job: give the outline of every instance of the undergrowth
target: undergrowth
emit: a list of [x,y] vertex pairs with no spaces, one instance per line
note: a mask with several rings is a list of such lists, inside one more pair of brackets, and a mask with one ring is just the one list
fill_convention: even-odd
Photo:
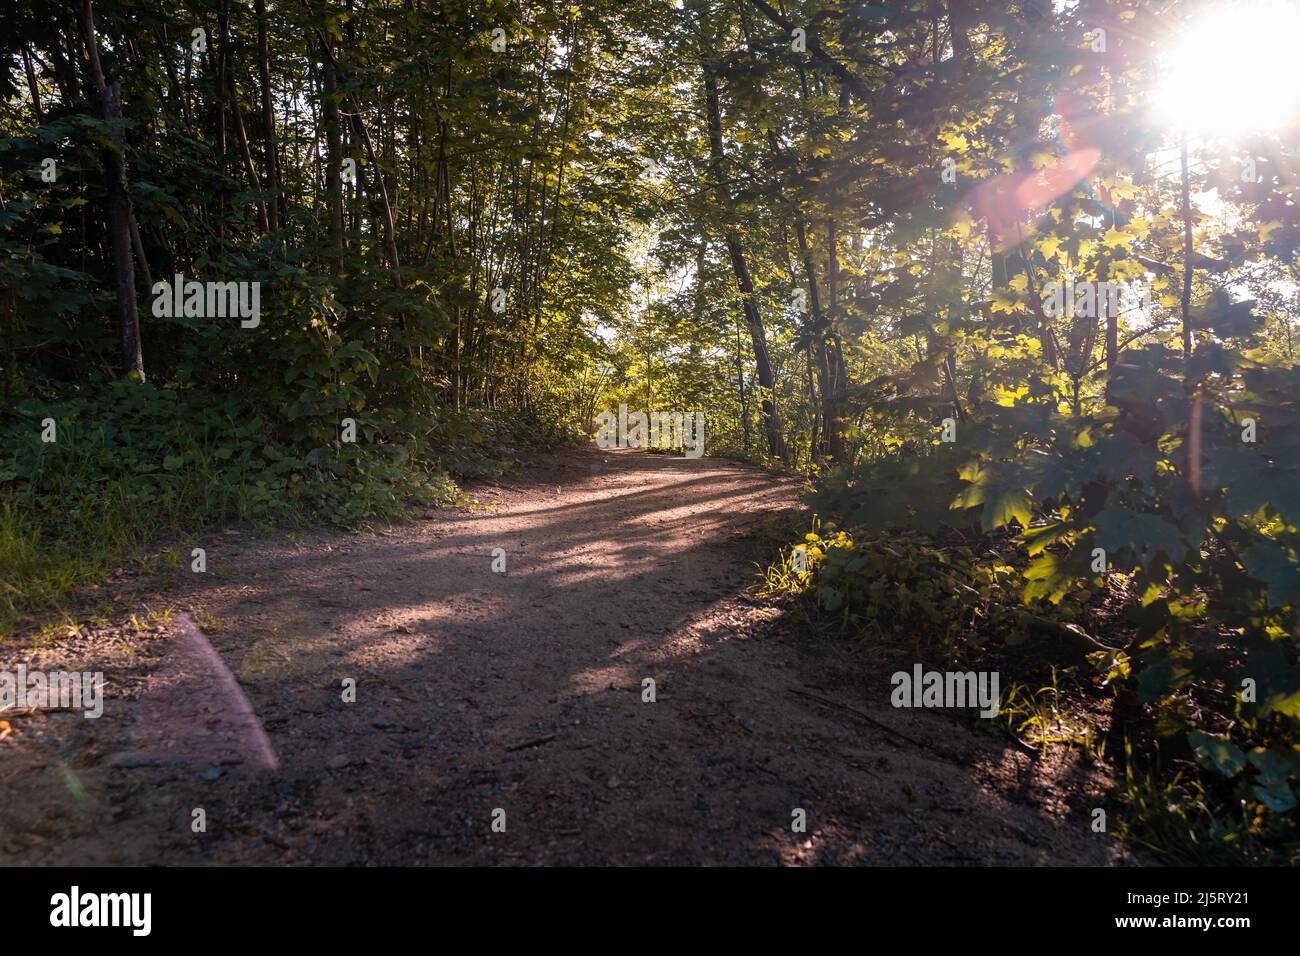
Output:
[[97,389],[50,398],[29,395],[0,426],[0,638],[7,638],[39,618],[57,613],[88,585],[124,564],[141,561],[169,543],[236,521],[261,530],[321,526],[352,530],[402,520],[411,506],[451,507],[466,500],[455,479],[499,474],[513,464],[520,446],[564,438],[539,432],[535,423],[476,410],[454,414],[436,410],[421,416],[357,415],[356,441],[303,441],[303,430],[286,429],[274,416],[248,406],[239,396],[123,380],[102,383]]
[[[998,717],[990,723],[1027,751],[1043,756],[1064,746],[1107,768],[1116,782],[1111,798],[1120,808],[1110,833],[1173,864],[1295,863],[1299,857],[1294,802],[1287,799],[1298,769],[1293,725],[1278,715],[1268,715],[1207,679],[1185,682],[1178,693],[1139,700],[1133,658],[1123,650],[1088,649],[1075,634],[1100,633],[1118,647],[1136,631],[1126,617],[1142,610],[1124,574],[1110,574],[1102,585],[1087,582],[1064,594],[1048,620],[1028,612],[1020,579],[1028,558],[1005,539],[985,538],[965,544],[905,531],[878,536],[865,532],[827,531],[815,520],[813,530],[760,571],[759,593],[787,598],[790,610],[816,629],[937,660],[957,670],[997,670],[1003,678]],[[1052,626],[1070,628],[1067,641],[1052,640]]]

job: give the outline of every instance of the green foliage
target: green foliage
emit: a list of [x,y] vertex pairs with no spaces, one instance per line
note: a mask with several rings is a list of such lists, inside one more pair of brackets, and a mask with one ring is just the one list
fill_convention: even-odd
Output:
[[[5,569],[0,596],[0,627],[9,632],[21,611],[38,610],[68,598],[73,591],[128,556],[137,555],[167,538],[202,532],[227,520],[246,520],[267,527],[325,523],[345,527],[400,519],[411,502],[441,505],[461,500],[432,444],[442,426],[432,422],[418,435],[401,432],[382,419],[368,425],[355,445],[334,441],[311,448],[294,440],[301,419],[275,421],[232,394],[217,400],[192,388],[154,386],[122,380],[98,384],[87,396],[46,403],[30,398],[18,403],[17,416],[0,434],[6,453],[0,460],[0,566]],[[42,419],[55,419],[58,439],[51,444],[40,441]]]
[[1013,597],[1009,567],[979,563],[967,548],[936,548],[919,532],[905,532],[882,537],[852,536],[843,530],[824,535],[815,527],[800,545],[763,571],[763,593],[770,595],[785,593],[808,598],[804,606],[819,619],[860,626],[875,634],[904,636],[948,654],[960,646],[975,646],[1007,621],[1007,606]]
[[[1123,611],[1108,624],[1126,636],[1128,653],[1097,660],[1112,684],[1132,683],[1162,738],[1185,742],[1200,763],[1223,779],[1205,783],[1203,800],[1218,815],[1238,799],[1257,809],[1256,829],[1275,830],[1294,823],[1297,748],[1300,744],[1300,667],[1297,663],[1300,489],[1300,370],[1223,338],[1204,342],[1189,364],[1159,345],[1129,351],[1107,380],[1103,401],[1076,412],[1064,397],[1041,385],[1001,404],[989,403],[959,426],[959,439],[921,456],[865,462],[810,497],[819,513],[891,543],[944,533],[1012,535],[1021,552],[1010,563],[990,552],[973,566],[1008,575],[1004,583],[1031,610],[1067,618],[1094,593],[1110,592]],[[837,544],[832,557],[814,562],[818,598],[834,592],[834,603],[872,608],[857,618],[872,631],[887,630],[908,604],[891,596],[915,591],[915,565],[854,559],[850,567],[867,573],[843,593],[847,551]],[[908,622],[957,639],[980,632],[962,594],[973,572],[968,566],[958,580],[922,593],[936,619]],[[1205,320],[1224,333],[1242,326],[1242,309],[1231,307]],[[954,562],[966,549],[927,550],[922,542],[918,551],[936,565]],[[946,519],[935,505],[940,494],[949,512]],[[1231,723],[1231,734],[1212,732]]]

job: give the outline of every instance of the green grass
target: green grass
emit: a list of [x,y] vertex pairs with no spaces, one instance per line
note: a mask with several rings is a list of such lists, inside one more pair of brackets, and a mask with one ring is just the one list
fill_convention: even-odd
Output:
[[1029,685],[1015,681],[1007,690],[999,704],[999,716],[1008,733],[1028,749],[1036,749],[1045,755],[1052,745],[1078,747],[1092,760],[1103,763],[1105,759],[1105,739],[1086,721],[1072,719],[1063,712],[1063,697],[1067,696],[1059,685],[1057,671],[1053,666],[1049,683],[1035,690]]

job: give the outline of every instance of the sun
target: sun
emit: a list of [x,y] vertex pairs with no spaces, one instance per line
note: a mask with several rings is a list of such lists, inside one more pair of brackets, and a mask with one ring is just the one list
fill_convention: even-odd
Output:
[[1275,130],[1300,121],[1300,6],[1291,0],[1247,0],[1214,8],[1190,24],[1186,30],[1165,41],[1169,48],[1158,57],[1160,77],[1151,102],[1157,122],[1202,135],[1224,137]]

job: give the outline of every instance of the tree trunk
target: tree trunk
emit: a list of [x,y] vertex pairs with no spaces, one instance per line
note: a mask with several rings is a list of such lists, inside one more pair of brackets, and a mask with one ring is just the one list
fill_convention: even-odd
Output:
[[322,114],[326,137],[326,166],[325,175],[326,197],[330,226],[329,236],[335,275],[341,271],[344,252],[342,185],[341,178],[342,144],[335,64],[331,47],[326,36],[318,31],[323,52],[322,74],[323,78]]
[[1182,344],[1185,363],[1190,363],[1194,343],[1190,315],[1193,269],[1192,261],[1193,253],[1193,232],[1190,203],[1190,182],[1187,138],[1185,133],[1182,139],[1180,152],[1181,190],[1181,210],[1184,238],[1182,286],[1180,300]]
[[[105,159],[109,236],[116,293],[122,365],[125,374],[136,373],[143,382],[145,374],[143,363],[136,296],[131,231],[131,212],[126,180],[123,145],[120,133],[114,133],[114,144],[107,152]],[[119,84],[106,82],[100,61],[91,0],[84,0],[82,11],[82,29],[94,85],[101,93],[104,118],[109,121],[120,120],[122,116]]]
[[376,153],[365,125],[360,116],[360,110],[355,100],[349,96],[349,103],[356,118],[356,127],[368,156],[368,165],[372,168],[383,215],[383,240],[387,256],[396,282],[400,284],[400,262],[395,236],[395,222],[382,170],[379,165]]
[[270,80],[269,49],[265,0],[255,0],[258,36],[258,63],[260,86],[264,152],[264,167],[267,191],[269,196],[267,214],[270,231],[276,231],[279,221],[279,179],[274,107]]
[[38,85],[28,47],[25,43],[22,48],[22,58],[35,118],[37,126],[44,125],[44,120]]
[[[228,88],[231,98],[231,112],[234,119],[236,132],[242,158],[251,188],[256,192],[261,193],[261,183],[256,170],[242,117],[237,86],[231,76],[228,81]],[[269,212],[265,201],[260,199],[257,202],[259,225],[264,234],[270,231]]]
[[783,462],[787,461],[787,452],[783,438],[780,419],[775,403],[775,381],[766,341],[765,330],[757,304],[754,287],[739,235],[732,224],[731,199],[725,180],[724,157],[717,80],[707,65],[704,70],[706,118],[709,136],[711,165],[718,199],[728,217],[724,237],[741,297],[746,324],[749,328],[759,382],[762,392],[760,396],[769,453]]

